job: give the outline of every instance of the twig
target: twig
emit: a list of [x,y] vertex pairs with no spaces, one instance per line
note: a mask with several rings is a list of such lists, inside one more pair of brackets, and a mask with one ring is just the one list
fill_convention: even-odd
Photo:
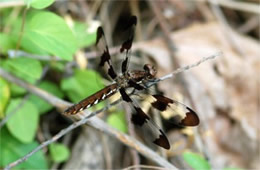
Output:
[[23,12],[22,20],[21,31],[20,31],[16,46],[16,51],[19,49],[22,37],[24,33],[25,22],[26,20],[26,16],[28,9],[29,8],[25,8]]
[[[25,161],[31,156],[35,153],[39,151],[41,149],[56,141],[60,138],[74,129],[80,126],[81,125],[85,124],[86,122],[90,120],[88,115],[86,118],[81,120],[74,123],[68,127],[62,130],[57,134],[50,139],[44,142],[33,150],[23,157],[14,162],[11,163],[5,167],[6,170],[16,166],[21,163]],[[100,110],[92,113],[94,115],[98,114],[99,113],[108,109],[109,107],[107,106]],[[115,102],[111,104],[112,105],[116,104],[115,103]]]
[[223,29],[224,29],[223,32],[226,36],[225,36],[230,43],[231,47],[241,56],[245,56],[245,54],[243,50],[241,48],[236,39],[231,30],[233,29],[229,26],[229,24],[221,10],[218,4],[217,0],[208,0],[213,11],[213,12],[221,25],[222,25]]
[[221,52],[217,52],[216,54],[206,57],[203,58],[197,62],[193,64],[184,66],[185,67],[181,67],[177,69],[171,73],[166,75],[159,78],[154,82],[148,85],[148,87],[149,87],[161,81],[171,78],[175,75],[181,72],[183,72],[195,67],[199,66],[202,63],[208,60],[210,60],[223,55],[223,52],[219,51]]
[[0,76],[1,76],[10,82],[15,83],[15,84],[20,86],[24,88],[30,92],[40,97],[48,102],[52,105],[60,109],[60,110],[64,110],[70,103],[60,99],[47,92],[43,90],[20,79],[7,72],[3,69],[0,66]]
[[[62,61],[62,59],[57,56],[43,55],[32,54],[21,50],[8,50],[8,55],[10,58],[14,58],[24,56],[31,58],[32,58],[44,61],[54,60],[55,61]],[[92,59],[97,57],[99,55],[95,52],[87,52],[86,51],[85,56],[88,59]],[[119,48],[121,47],[117,46],[115,47],[109,48],[109,51],[111,55],[113,55],[119,53]],[[131,50],[136,50],[136,49],[133,45],[133,49]]]
[[[52,143],[71,131],[77,127],[86,123],[116,138],[126,145],[136,149],[140,153],[146,157],[152,160],[159,165],[168,168],[173,169],[177,169],[177,168],[146,146],[135,139],[127,135],[122,133],[115,129],[111,127],[97,117],[94,117],[94,115],[106,110],[112,106],[120,102],[121,98],[113,103],[104,107],[104,108],[95,112],[90,113],[88,116],[84,117],[79,114],[77,118],[81,119],[68,127],[62,130],[52,138],[44,142],[25,156],[11,163],[5,167],[6,170],[16,166],[26,160],[36,152]],[[7,80],[21,86],[29,91],[42,98],[54,106],[61,110],[70,105],[71,104],[58,98],[38,88],[19,79],[0,68],[0,75]],[[181,68],[163,77],[159,78],[157,82],[167,79],[180,72],[194,67],[210,59],[213,59],[223,53],[217,53],[217,54],[204,58],[196,63],[192,65]]]
[[247,33],[255,28],[259,27],[259,15],[254,15],[256,16],[252,16],[244,23],[246,24],[244,24],[237,29],[238,32],[246,34],[244,33]]
[[[12,163],[6,166],[5,169],[10,169],[25,161],[36,152],[43,148],[43,147],[47,146],[55,141],[75,128],[88,122],[88,124],[114,137],[115,137],[123,143],[135,149],[140,153],[151,160],[160,165],[167,168],[174,169],[178,169],[175,167],[166,160],[153,151],[149,148],[135,139],[112,128],[100,119],[98,117],[94,117],[94,115],[106,110],[112,106],[120,102],[120,99],[98,111],[88,114],[88,116],[84,117],[80,114],[75,117],[81,120],[74,123],[67,128],[64,129],[52,138],[45,142],[23,157]],[[0,68],[0,75],[4,78],[11,82],[15,83],[20,86],[37,95],[56,107],[61,110],[63,110],[71,104],[60,99],[40,89],[21,80],[6,72]]]
[[[259,7],[260,9],[259,2],[258,4],[250,3],[242,1],[228,0],[218,0],[217,4],[218,3],[220,5],[234,9],[239,10],[241,10],[247,12],[258,14],[260,14],[260,12]],[[214,0],[213,3],[215,3]]]
[[163,15],[158,7],[159,3],[155,1],[149,1],[149,4],[156,16],[159,24],[162,30],[164,36],[163,36],[166,41],[167,46],[169,49],[169,53],[170,51],[172,58],[174,55],[175,50],[176,52],[176,47],[173,41],[170,37],[171,37],[170,35],[171,33],[168,25],[163,16]]
[[[222,6],[231,8],[237,10],[239,10],[252,13],[259,14],[260,14],[260,12],[259,7],[260,9],[259,2],[258,4],[254,3],[249,3],[244,1],[230,0],[217,0],[217,2],[215,1],[209,3],[213,3],[217,4],[216,3]],[[209,0],[194,0],[192,1],[201,2],[206,2]]]
[[111,153],[108,142],[110,141],[108,141],[109,139],[105,136],[104,136],[102,132],[99,132],[99,133],[102,143],[103,147],[102,145],[104,155],[105,165],[106,169],[112,169],[113,165],[112,167],[112,158]]
[[130,170],[136,168],[147,169],[152,170],[150,169],[161,170],[168,170],[165,168],[155,166],[141,165],[132,165],[134,166],[130,166],[122,169],[125,170]]
[[8,50],[8,57],[13,58],[22,57],[20,56],[25,56],[29,58],[33,58],[39,60],[46,61],[53,60],[57,61],[61,61],[61,59],[59,57],[47,55],[39,55],[28,53],[24,51],[20,50]]
[[11,1],[1,2],[0,5],[0,9],[3,8],[14,7],[26,5],[25,4],[23,0],[17,0],[15,1]]
[[[156,153],[135,139],[127,135],[122,133],[115,129],[114,129],[97,117],[93,117],[92,116],[97,114],[106,110],[112,106],[107,106],[102,109],[95,112],[94,112],[88,116],[74,123],[68,127],[62,130],[57,134],[50,139],[44,142],[25,156],[11,163],[5,167],[5,170],[11,169],[11,168],[16,166],[26,160],[35,153],[44,147],[45,147],[54,142],[60,138],[74,129],[86,123],[110,135],[115,137],[125,144],[131,147],[133,147],[139,152],[145,156],[149,158],[158,164],[164,167],[173,169],[177,169],[167,161]],[[114,105],[119,102],[117,101],[113,103],[110,105]],[[90,119],[91,116],[92,118]]]
[[207,22],[214,20],[215,17],[214,16],[212,12],[207,4],[203,2],[204,3],[196,3],[196,5],[198,9],[202,15],[203,17],[206,21]]

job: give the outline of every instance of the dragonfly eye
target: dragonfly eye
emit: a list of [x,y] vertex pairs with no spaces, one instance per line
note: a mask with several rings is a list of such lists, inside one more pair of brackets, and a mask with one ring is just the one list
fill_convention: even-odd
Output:
[[155,67],[149,64],[145,64],[143,68],[145,71],[147,75],[148,79],[151,79],[155,77],[157,73],[157,71]]

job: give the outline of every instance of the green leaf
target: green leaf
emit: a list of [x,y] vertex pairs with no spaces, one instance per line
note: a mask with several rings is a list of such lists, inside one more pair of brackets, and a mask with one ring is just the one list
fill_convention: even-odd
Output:
[[1,120],[4,116],[4,111],[8,102],[10,98],[10,89],[8,84],[7,81],[6,81],[0,77],[0,118]]
[[200,155],[196,153],[186,151],[182,154],[183,158],[189,166],[190,165],[193,169],[198,170],[209,170],[211,169],[210,165],[207,160],[206,160]]
[[221,169],[224,170],[244,170],[240,168],[229,167]]
[[10,118],[7,123],[7,127],[11,134],[15,137],[20,141],[24,143],[28,143],[32,142],[35,136],[38,124],[39,118],[39,114],[37,108],[32,104],[28,101],[27,101],[22,104],[21,103],[22,99],[12,99],[10,103],[7,108],[6,114],[8,115],[14,111],[16,111],[16,113],[10,117]]
[[69,149],[64,145],[62,144],[56,143],[54,143],[49,146],[49,147],[52,160],[57,163],[63,162],[67,160],[68,160],[70,153]]
[[[38,143],[34,141],[30,143],[26,144],[24,144],[20,142],[10,135],[10,134],[5,127],[1,129],[0,138],[0,153],[1,157],[0,162],[0,167],[3,167],[16,160],[22,157],[34,149],[39,145]],[[14,168],[12,169],[47,169],[47,162],[42,150],[40,150],[34,154],[27,160]]]
[[[41,64],[38,60],[30,58],[22,57],[18,57],[20,58],[9,59],[4,61],[3,63],[3,67],[8,71],[20,78],[30,83],[34,84],[41,76],[42,72],[42,68]],[[11,95],[14,96],[20,96],[26,93],[26,90],[12,83],[11,86]]]
[[[29,101],[37,107],[37,108],[41,115],[42,114],[47,112],[53,108],[54,107],[47,102],[39,97],[35,95],[31,95],[29,98]],[[64,96],[62,92],[58,87],[57,85],[49,81],[43,81],[37,86],[40,88],[60,98],[64,98],[62,97]]]
[[31,5],[33,8],[38,9],[42,9],[47,7],[51,5],[55,0],[32,0]]
[[14,97],[18,97],[26,94],[27,93],[26,89],[23,88],[13,83],[12,82],[10,88],[11,92],[11,96]]
[[61,87],[66,93],[71,101],[75,103],[83,99],[88,96],[92,95],[93,94],[104,87],[100,76],[97,72],[89,70],[75,70],[75,75],[72,77],[65,79],[62,80]]
[[107,121],[108,124],[117,129],[121,131],[122,132],[126,133],[128,131],[127,127],[127,123],[125,117],[125,113],[122,111],[118,112],[116,112],[112,114],[109,115]]
[[80,48],[87,47],[94,44],[96,40],[96,31],[98,26],[97,22],[93,22],[95,21],[91,22],[91,25],[87,25],[83,23],[77,22],[76,21],[73,27],[73,30],[76,36],[76,38],[78,42],[78,47]]
[[51,69],[52,69],[58,72],[63,73],[66,68],[66,63],[62,62],[52,62],[50,63]]
[[0,33],[0,53],[2,53],[6,54],[9,49],[13,49],[15,48],[15,44],[11,36],[4,33]]
[[33,53],[42,54],[46,52],[59,57],[63,59],[68,61],[72,60],[72,57],[76,50],[77,46],[77,42],[74,35],[63,19],[55,14],[50,12],[40,11],[42,12],[34,12],[30,14],[26,23],[24,34],[21,42],[21,46],[26,50]]
[[38,60],[30,58],[22,57],[18,57],[20,58],[9,59],[4,62],[4,68],[18,77],[31,83],[35,83],[41,76],[42,72],[42,68],[41,64]]

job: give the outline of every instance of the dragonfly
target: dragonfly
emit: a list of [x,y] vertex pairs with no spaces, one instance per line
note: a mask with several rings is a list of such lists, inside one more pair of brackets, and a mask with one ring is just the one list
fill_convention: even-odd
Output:
[[[149,115],[145,113],[136,101],[129,95],[127,90],[131,88],[135,90],[139,93],[148,88],[146,85],[148,81],[155,81],[157,71],[155,67],[149,64],[145,64],[142,70],[129,70],[130,55],[131,49],[133,43],[135,30],[137,23],[137,16],[131,16],[125,27],[125,29],[128,35],[125,39],[120,47],[120,53],[125,56],[122,62],[121,67],[121,73],[117,73],[114,68],[112,64],[111,57],[102,26],[98,27],[97,32],[96,45],[100,54],[100,59],[99,66],[106,68],[106,72],[109,77],[113,80],[113,83],[109,85],[97,92],[82,100],[78,103],[73,105],[65,110],[64,113],[69,115],[73,115],[77,114],[82,111],[91,107],[119,92],[123,101],[127,103],[132,107],[133,111],[131,115],[131,122],[136,126],[142,128],[147,128],[151,130],[152,138],[152,143],[153,143],[165,149],[170,149],[170,143],[167,137],[162,129],[153,121]],[[197,126],[200,121],[198,115],[189,107],[177,101],[164,96],[159,94],[149,94],[149,102],[151,106],[161,112],[169,111],[173,113],[172,120],[174,120],[174,124],[182,127],[191,126]]]

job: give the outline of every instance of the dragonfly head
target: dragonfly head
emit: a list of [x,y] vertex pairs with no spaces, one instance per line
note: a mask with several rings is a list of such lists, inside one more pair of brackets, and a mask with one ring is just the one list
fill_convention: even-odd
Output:
[[147,79],[151,79],[155,78],[155,77],[157,73],[157,71],[155,67],[149,64],[145,64],[143,68],[144,69],[146,73]]

